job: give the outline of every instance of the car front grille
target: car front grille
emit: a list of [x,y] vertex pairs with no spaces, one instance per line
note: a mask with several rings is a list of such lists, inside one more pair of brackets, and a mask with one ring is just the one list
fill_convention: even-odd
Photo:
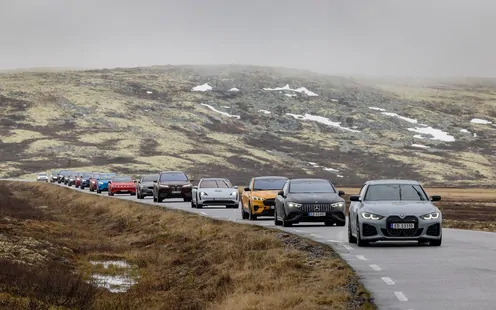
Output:
[[180,191],[182,190],[182,186],[180,185],[175,185],[177,186],[172,185],[168,187],[171,189],[169,190],[174,191]]
[[[401,218],[398,216],[389,216],[386,220],[386,229],[383,229],[383,234],[385,231],[386,236],[395,237],[410,237],[417,236],[422,232],[418,228],[418,218],[415,216],[408,216]],[[414,228],[402,229],[395,229],[391,228],[392,223],[414,223]]]
[[303,204],[301,208],[302,211],[307,212],[330,212],[334,210],[334,207],[331,206],[331,204]]

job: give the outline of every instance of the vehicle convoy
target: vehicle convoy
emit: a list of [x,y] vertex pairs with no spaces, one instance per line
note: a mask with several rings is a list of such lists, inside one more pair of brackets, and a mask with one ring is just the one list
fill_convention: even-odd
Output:
[[48,182],[49,179],[48,174],[43,172],[44,173],[38,173],[37,178],[37,182],[40,181],[44,182]]
[[79,186],[79,188],[83,190],[84,188],[89,187],[90,178],[92,175],[92,173],[88,172],[84,172],[86,173],[83,173],[80,179]]
[[80,175],[80,172],[75,171],[74,173],[74,171],[70,173],[68,177],[65,177],[65,181],[67,186],[70,186],[75,185],[76,180],[79,175]]
[[89,190],[90,192],[94,192],[98,187],[98,180],[100,177],[100,173],[94,173],[90,176],[89,181]]
[[58,181],[59,185],[61,183],[67,184],[66,180],[65,182],[66,177],[72,172],[69,170],[61,170],[58,175]]
[[86,173],[84,172],[77,172],[77,174],[74,185],[75,185],[76,188],[79,188],[81,184],[82,180],[82,176]]
[[140,177],[136,183],[136,193],[137,199],[144,199],[144,197],[149,196],[153,196],[153,190],[154,182],[158,180],[159,175],[157,174],[153,174],[151,175],[145,175]]
[[165,171],[160,173],[158,180],[154,182],[153,191],[153,202],[161,202],[167,198],[182,198],[186,202],[190,202],[192,199],[192,184],[193,180],[190,180],[186,174],[182,171]]
[[58,176],[60,172],[59,170],[53,170],[55,171],[51,171],[51,175],[50,180],[51,183],[58,182]]
[[372,180],[366,182],[360,190],[359,194],[350,196],[350,201],[348,231],[348,239],[350,243],[355,243],[359,246],[367,246],[370,242],[385,241],[416,240],[420,242],[428,242],[432,246],[440,246],[442,242],[442,213],[432,202],[441,201],[441,196],[431,196],[430,200],[424,189],[416,180]]
[[225,206],[228,208],[239,208],[239,193],[236,186],[233,186],[231,182],[226,178],[202,178],[199,182],[197,186],[193,186],[192,193],[191,208],[203,208],[203,206]]
[[112,177],[116,175],[115,173],[101,173],[99,176],[98,180],[97,178],[96,190],[98,194],[99,194],[104,191],[108,191],[108,183],[112,178]]
[[275,198],[278,192],[282,189],[288,178],[280,176],[260,176],[258,177],[254,177],[249,181],[249,186],[244,188],[241,197],[241,214],[243,219],[255,220],[260,216],[274,216],[274,208]]
[[116,194],[125,194],[136,195],[136,185],[134,180],[129,176],[120,176],[116,175],[112,177],[112,179],[108,181],[108,194],[109,196],[113,196]]
[[345,201],[341,196],[345,195],[344,191],[337,191],[335,187],[329,180],[314,178],[306,178],[302,179],[291,179],[287,181],[282,189],[278,193],[275,199],[274,222],[276,226],[282,225],[287,227],[297,223],[306,222],[323,222],[327,226],[331,226],[335,224],[338,226],[345,226],[346,222],[345,211]]

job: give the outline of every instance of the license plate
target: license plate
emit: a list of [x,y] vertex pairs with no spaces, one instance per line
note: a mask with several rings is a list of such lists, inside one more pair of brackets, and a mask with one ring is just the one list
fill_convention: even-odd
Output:
[[173,194],[177,194],[181,193],[181,191],[172,191]]
[[326,216],[326,212],[309,212],[309,214],[307,215],[311,216],[315,216],[317,217],[322,216]]
[[413,229],[415,226],[415,224],[413,223],[393,223],[390,225],[392,229]]

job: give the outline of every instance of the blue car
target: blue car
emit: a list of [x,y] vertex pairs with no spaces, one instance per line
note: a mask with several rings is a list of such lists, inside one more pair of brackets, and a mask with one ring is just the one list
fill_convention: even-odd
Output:
[[97,188],[97,193],[101,193],[103,191],[108,191],[108,183],[112,178],[112,177],[116,175],[115,173],[102,173],[101,175],[100,173],[100,178],[98,179]]
[[92,175],[93,174],[89,172],[85,172],[85,174],[84,172],[81,178],[80,186],[80,190],[81,189],[83,190],[84,188],[89,187],[90,178]]

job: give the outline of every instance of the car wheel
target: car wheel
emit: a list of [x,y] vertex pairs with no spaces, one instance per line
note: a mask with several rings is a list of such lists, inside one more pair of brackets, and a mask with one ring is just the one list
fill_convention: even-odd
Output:
[[203,204],[201,203],[197,203],[196,206],[196,208],[201,209],[203,208]]
[[356,243],[357,241],[357,239],[352,235],[351,224],[349,219],[348,222],[348,242],[351,243]]
[[97,190],[96,190],[99,195],[101,192],[102,191],[97,188]]
[[157,199],[154,194],[153,198],[153,202],[157,202]]
[[243,203],[241,203],[241,213],[242,219],[246,219],[245,220],[249,218],[247,217],[249,217],[247,212],[245,211]]
[[275,207],[274,212],[274,225],[277,226],[281,226],[283,224],[282,221],[278,220],[277,215],[277,210]]
[[357,238],[356,236],[357,243],[356,241],[357,246],[361,247],[369,245],[368,244],[368,242],[361,239],[361,232],[360,232],[358,219],[357,218],[357,222],[356,226],[357,226],[356,230]]
[[341,226],[341,227],[345,226],[346,222],[344,221],[339,221],[335,222],[336,224],[336,226]]
[[249,202],[248,211],[249,209],[248,215],[248,219],[252,221],[253,221],[257,220],[257,216],[252,213],[252,208],[250,203]]
[[196,207],[194,202],[192,199],[191,204],[191,208],[195,208]]
[[442,242],[442,236],[440,239],[436,240],[431,240],[429,243],[430,246],[441,246]]
[[135,194],[137,193],[132,193],[131,191],[130,195],[133,196],[137,195]]

